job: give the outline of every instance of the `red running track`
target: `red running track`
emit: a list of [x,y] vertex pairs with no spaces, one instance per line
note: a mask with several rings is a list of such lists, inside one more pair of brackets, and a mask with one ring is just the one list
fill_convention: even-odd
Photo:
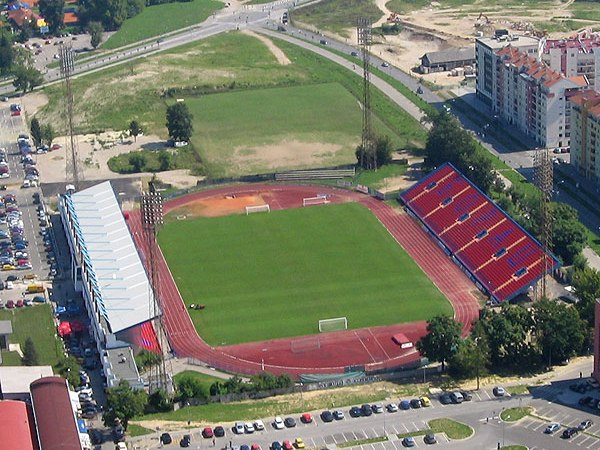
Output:
[[[403,350],[391,340],[391,336],[400,332],[406,334],[413,343],[426,333],[424,321],[411,323],[344,331],[319,335],[281,339],[228,346],[212,347],[205,343],[198,335],[163,256],[158,248],[158,258],[156,262],[160,272],[159,294],[164,315],[163,321],[170,344],[178,357],[189,357],[226,371],[247,374],[252,374],[265,370],[275,374],[287,373],[294,377],[310,373],[342,373],[347,366],[356,365],[364,366],[367,371],[410,364],[419,360],[419,354],[413,349]],[[454,307],[455,319],[463,324],[463,335],[467,334],[473,321],[478,318],[478,303],[472,293],[476,288],[466,276],[444,253],[413,219],[396,211],[383,202],[356,192],[317,186],[244,185],[199,192],[167,201],[164,206],[165,213],[197,200],[228,195],[259,195],[275,210],[302,206],[302,198],[326,193],[332,203],[359,201],[370,209],[397,241],[426,273]],[[139,212],[130,213],[129,227],[142,255],[148,255],[148,246],[143,236]]]

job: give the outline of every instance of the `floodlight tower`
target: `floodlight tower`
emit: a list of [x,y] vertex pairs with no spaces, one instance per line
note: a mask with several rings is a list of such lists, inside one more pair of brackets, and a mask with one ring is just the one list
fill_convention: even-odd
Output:
[[74,100],[71,83],[71,78],[74,68],[74,58],[72,48],[62,43],[59,48],[60,64],[60,71],[64,82],[65,90],[65,103],[66,109],[65,113],[67,124],[68,141],[65,156],[66,154],[66,180],[70,182],[78,189],[81,176],[79,169],[77,140],[74,129]]
[[154,327],[160,348],[160,363],[151,367],[149,379],[151,392],[161,389],[170,394],[172,390],[166,368],[164,355],[168,345],[162,322],[162,312],[160,306],[160,269],[158,265],[158,246],[156,238],[158,231],[163,224],[163,207],[162,196],[151,186],[150,191],[141,193],[141,216],[147,251],[147,262],[146,267],[150,284],[149,316],[153,318]]
[[548,255],[552,248],[552,217],[550,209],[550,202],[552,197],[553,187],[553,164],[549,149],[537,149],[534,156],[534,183],[539,188],[541,196],[540,224],[540,238],[543,250],[541,265],[541,297],[546,297],[547,292],[546,275],[551,269],[551,261]]
[[370,20],[365,17],[357,18],[357,30],[358,44],[361,50],[363,67],[363,106],[362,129],[361,143],[363,151],[361,155],[361,166],[364,167],[364,155],[370,155],[373,159],[374,169],[377,170],[377,163],[374,145],[374,138],[372,126],[371,91],[370,90],[371,86],[370,77],[370,50],[372,43],[372,30]]

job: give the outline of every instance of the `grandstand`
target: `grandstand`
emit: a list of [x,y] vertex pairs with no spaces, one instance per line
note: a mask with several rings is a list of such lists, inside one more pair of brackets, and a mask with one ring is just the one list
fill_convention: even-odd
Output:
[[[525,291],[540,278],[543,268],[543,250],[538,242],[515,222],[474,185],[450,164],[446,163],[430,174],[418,183],[400,194],[400,199],[410,213],[418,218],[443,246],[445,250],[453,259],[476,283],[481,290],[489,294],[492,299],[497,302],[508,300]],[[560,265],[553,255],[547,254],[549,270],[553,270]]]

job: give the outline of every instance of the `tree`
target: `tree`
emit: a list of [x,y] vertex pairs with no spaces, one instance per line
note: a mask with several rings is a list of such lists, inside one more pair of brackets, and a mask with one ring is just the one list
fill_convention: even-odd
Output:
[[143,413],[148,403],[148,396],[144,390],[138,389],[132,389],[126,380],[121,380],[118,386],[107,389],[107,409],[103,416],[103,421],[106,426],[112,426],[117,418],[121,420],[124,428],[127,429],[128,422],[130,419]]
[[63,11],[65,4],[65,0],[40,0],[38,4],[39,9],[41,14],[44,18],[48,25],[51,34],[56,34],[59,29],[63,27],[63,19],[64,15]]
[[149,350],[142,349],[135,357],[135,361],[139,371],[143,371],[153,366],[158,365],[161,361],[161,357],[159,354],[148,351]]
[[39,359],[37,351],[33,342],[31,338],[27,337],[24,345],[22,363],[26,366],[34,366],[39,365]]
[[13,45],[13,39],[11,34],[5,29],[0,29],[0,75],[5,75],[9,73],[13,65],[15,57],[15,53]]
[[579,221],[577,211],[572,207],[564,203],[551,203],[551,214],[554,219],[552,224],[553,244],[553,250],[562,260],[565,265],[572,264],[576,256],[580,254],[587,240],[587,233],[585,227]]
[[127,18],[131,18],[137,15],[142,12],[146,5],[145,1],[143,0],[127,0]]
[[41,130],[42,136],[42,142],[49,146],[51,145],[55,137],[56,133],[51,124],[47,124],[43,125]]
[[74,357],[69,355],[69,356],[61,360],[57,365],[58,370],[60,375],[67,379],[70,385],[74,387],[78,386],[80,383],[80,379],[79,374],[80,366],[77,361]]
[[30,132],[33,142],[36,147],[40,146],[42,142],[42,128],[38,119],[34,117],[31,121],[30,128]]
[[392,158],[392,144],[388,135],[375,137],[373,144],[373,150],[369,152],[363,148],[362,144],[357,147],[355,154],[358,164],[362,164],[361,168],[368,169],[375,168],[375,160],[377,167],[380,167],[391,162]]
[[159,412],[163,412],[172,411],[173,407],[172,403],[171,403],[166,391],[163,389],[158,389],[148,396],[148,406],[151,411]]
[[453,353],[449,360],[449,372],[453,377],[460,378],[468,378],[477,377],[477,389],[479,389],[479,377],[487,375],[490,364],[490,352],[484,328],[481,321],[477,321],[474,326],[470,336],[467,339],[460,341],[457,351]]
[[592,268],[586,267],[581,270],[574,270],[572,277],[572,284],[575,290],[575,294],[579,299],[576,305],[576,308],[580,314],[580,318],[586,321],[589,327],[594,327],[595,319],[595,307],[596,299],[600,297],[600,273]]
[[129,163],[132,167],[132,171],[133,173],[137,173],[142,172],[147,162],[147,159],[145,155],[139,152],[138,152],[131,154],[129,157]]
[[97,21],[91,21],[87,26],[87,30],[90,35],[90,42],[93,48],[95,49],[99,46],[102,41],[104,29],[102,23]]
[[158,157],[159,165],[160,163],[159,170],[161,171],[165,171],[170,170],[173,164],[172,157],[171,153],[165,150],[161,150],[159,153]]
[[33,67],[17,66],[13,71],[14,79],[13,84],[16,89],[24,94],[28,91],[32,91],[36,87],[42,84],[43,80],[43,76],[38,70]]
[[177,102],[167,108],[167,112],[166,114],[167,120],[166,124],[170,137],[174,140],[187,142],[190,140],[193,130],[193,126],[192,121],[193,117],[187,106],[184,102]]
[[535,334],[537,343],[540,348],[545,361],[548,361],[548,366],[552,366],[552,361],[564,361],[581,351],[586,335],[586,327],[584,323],[580,318],[577,310],[562,303],[551,301],[547,299],[543,299],[533,305],[533,314],[535,322]]
[[442,371],[444,371],[446,361],[452,356],[453,352],[457,349],[459,344],[462,325],[450,317],[441,315],[435,317],[428,321],[427,330],[427,334],[420,339],[417,343],[417,348],[422,355],[433,361],[439,361],[442,365]]
[[142,130],[139,124],[136,120],[132,120],[129,125],[129,129],[130,135],[134,137],[134,141],[137,141],[137,136],[141,134]]
[[180,401],[184,402],[191,398],[202,399],[207,399],[209,393],[203,383],[196,377],[189,375],[183,375],[176,379],[177,399]]
[[478,152],[478,144],[474,139],[451,114],[443,112],[433,114],[426,119],[432,126],[429,132],[425,150],[426,154],[425,163],[427,167],[437,167],[447,162],[451,163],[484,192],[489,193],[495,181],[496,177],[492,167],[490,159],[480,148]]

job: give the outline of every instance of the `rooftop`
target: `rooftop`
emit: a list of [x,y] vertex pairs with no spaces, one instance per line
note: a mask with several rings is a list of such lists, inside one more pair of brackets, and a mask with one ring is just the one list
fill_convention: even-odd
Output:
[[492,49],[500,49],[509,45],[516,47],[539,45],[539,39],[534,37],[528,36],[524,36],[508,35],[508,36],[499,38],[495,37],[487,37],[477,38],[476,40],[484,44]]
[[95,294],[101,314],[106,321],[112,333],[116,333],[146,321],[152,318],[149,307],[152,297],[149,281],[110,183],[106,181],[79,192],[65,195],[65,203],[70,212],[81,249],[82,265],[86,265],[91,287]]
[[445,50],[438,51],[425,53],[422,58],[427,57],[430,63],[440,63],[452,61],[475,60],[475,49],[472,45],[468,47],[460,48],[452,48]]
[[5,400],[0,402],[0,436],[2,436],[2,447],[8,449],[31,450],[37,449],[37,439],[34,434],[35,428],[31,408],[27,403],[21,401]]
[[54,374],[51,366],[0,366],[0,392],[5,395],[8,394],[20,394],[29,392],[29,387],[32,382],[41,378],[51,376]]
[[579,92],[574,95],[570,97],[570,101],[577,106],[581,107],[585,104],[588,113],[600,118],[600,92],[592,90],[585,91]]
[[0,320],[0,335],[5,335],[12,334],[13,331],[12,326],[12,322],[9,320]]

